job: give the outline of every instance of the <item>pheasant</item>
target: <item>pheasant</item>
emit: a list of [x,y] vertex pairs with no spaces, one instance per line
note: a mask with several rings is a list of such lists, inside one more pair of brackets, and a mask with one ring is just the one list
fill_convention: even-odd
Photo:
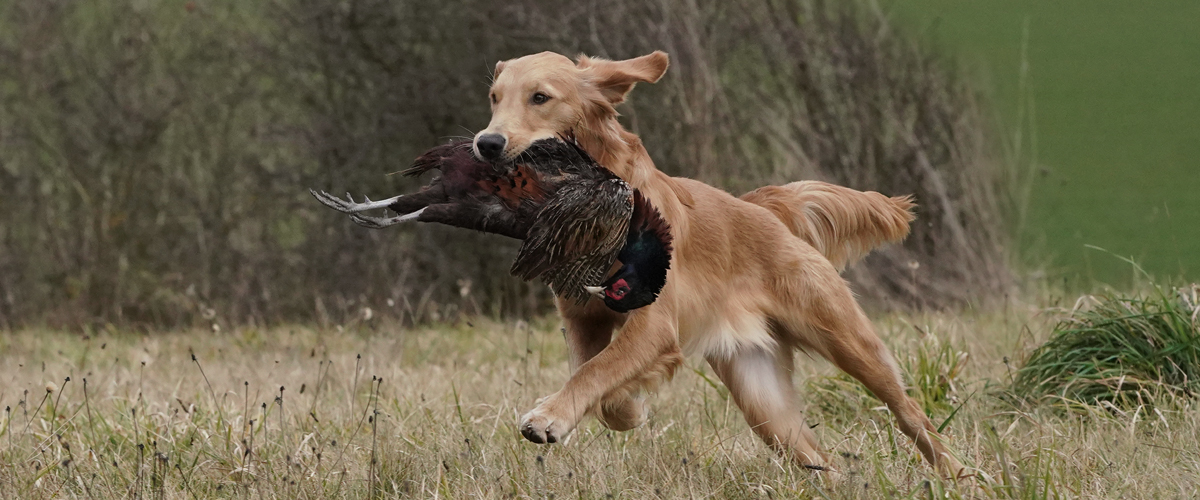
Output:
[[[646,234],[669,236],[668,227],[651,205],[625,182],[596,163],[571,140],[547,139],[537,141],[514,160],[492,163],[475,158],[469,141],[458,141],[431,149],[416,160],[413,167],[401,173],[413,177],[437,169],[443,174],[417,193],[376,201],[355,202],[348,193],[348,202],[324,192],[310,191],[321,203],[349,215],[354,222],[370,228],[380,228],[411,220],[439,223],[513,237],[524,241],[509,272],[528,281],[537,277],[548,283],[557,295],[583,303],[590,296],[585,287],[601,282],[622,250],[630,261],[636,261],[636,251],[626,248],[631,240],[641,242],[644,237],[634,238],[630,223],[632,219],[647,227],[661,227],[665,230]],[[361,213],[373,209],[390,209],[400,215],[393,217],[371,217]],[[647,248],[669,248],[669,242],[655,246],[642,244]],[[661,287],[653,288],[650,303]],[[665,281],[665,267],[661,272]]]

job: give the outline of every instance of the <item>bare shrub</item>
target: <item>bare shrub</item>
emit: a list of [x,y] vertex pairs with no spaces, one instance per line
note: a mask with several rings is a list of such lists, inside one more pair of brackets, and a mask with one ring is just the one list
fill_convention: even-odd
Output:
[[815,177],[890,194],[915,193],[921,206],[915,233],[903,246],[883,250],[849,273],[859,292],[877,304],[936,308],[987,299],[1008,290],[1003,167],[990,153],[975,94],[927,48],[896,33],[870,4],[790,0],[698,3],[694,1],[574,3],[451,1],[431,2],[283,0],[267,3],[58,2],[11,0],[0,7],[0,326],[32,322],[181,324],[353,320],[371,310],[415,321],[465,313],[525,315],[549,308],[547,290],[506,276],[515,244],[502,238],[427,225],[377,232],[363,230],[314,203],[304,191],[309,186],[382,196],[416,188],[419,182],[390,176],[430,145],[480,129],[487,121],[485,87],[495,61],[543,50],[624,58],[661,48],[672,54],[672,69],[659,85],[643,86],[623,109],[627,126],[641,134],[660,168],[740,192],[760,185]]

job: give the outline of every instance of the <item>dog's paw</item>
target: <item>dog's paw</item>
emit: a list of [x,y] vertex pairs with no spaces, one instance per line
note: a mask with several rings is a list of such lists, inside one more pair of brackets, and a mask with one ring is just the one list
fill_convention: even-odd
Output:
[[523,436],[530,441],[540,444],[547,443],[556,443],[561,441],[574,429],[574,422],[567,418],[557,416],[545,409],[545,405],[540,405],[522,417],[519,429]]

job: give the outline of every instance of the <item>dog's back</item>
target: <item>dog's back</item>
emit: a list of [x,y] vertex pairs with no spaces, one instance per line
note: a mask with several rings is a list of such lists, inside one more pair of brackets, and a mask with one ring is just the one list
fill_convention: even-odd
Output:
[[794,235],[813,246],[839,270],[860,258],[884,243],[900,241],[908,235],[915,205],[910,196],[890,197],[871,191],[865,192],[818,181],[799,181],[780,186],[766,186],[742,195],[740,199],[766,208],[778,217]]

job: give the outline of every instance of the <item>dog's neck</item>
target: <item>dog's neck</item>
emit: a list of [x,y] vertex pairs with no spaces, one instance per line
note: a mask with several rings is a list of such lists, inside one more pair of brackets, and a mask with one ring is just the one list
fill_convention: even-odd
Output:
[[683,238],[687,230],[685,208],[693,203],[691,196],[686,190],[682,189],[668,176],[657,169],[638,136],[624,129],[618,121],[615,113],[593,115],[583,122],[582,126],[575,130],[575,137],[580,146],[600,164],[611,171],[648,197],[672,226],[672,232],[676,238]]
[[625,130],[614,115],[587,118],[582,127],[574,131],[576,139],[582,148],[600,164],[611,171],[637,189],[646,189],[657,171],[638,136]]

